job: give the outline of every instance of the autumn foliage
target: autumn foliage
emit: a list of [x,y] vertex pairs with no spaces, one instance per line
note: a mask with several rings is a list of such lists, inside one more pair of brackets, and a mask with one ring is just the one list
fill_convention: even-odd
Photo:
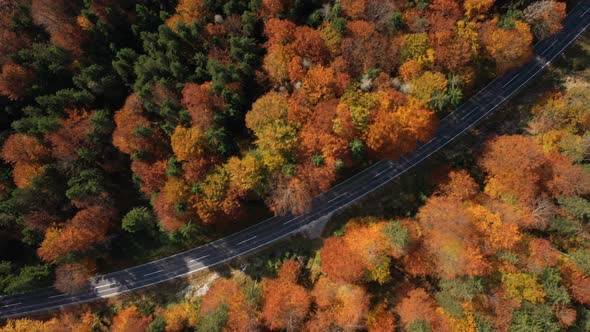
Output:
[[183,180],[175,178],[169,178],[166,182],[157,196],[154,203],[154,210],[159,218],[162,226],[165,230],[172,231],[177,230],[189,221],[192,215],[189,212],[178,209],[179,205],[187,202],[189,193],[189,189],[187,185]]
[[290,260],[283,263],[280,269],[278,278],[266,280],[263,286],[265,303],[261,315],[269,329],[285,329],[291,331],[298,330],[306,317],[311,303],[309,292],[303,287],[297,284],[300,268],[296,262]]
[[[263,215],[301,215],[321,205],[332,205],[355,197],[316,199],[346,177],[381,160],[397,160],[433,139],[441,120],[491,80],[527,63],[533,56],[533,44],[562,30],[567,2],[552,0],[510,2],[487,0],[361,0],[311,1],[289,0],[232,1],[0,0],[0,89],[2,161],[0,168],[0,297],[53,284],[60,291],[73,294],[88,289],[88,280],[103,269],[202,244],[251,224]],[[104,310],[64,313],[41,323],[27,319],[11,321],[0,331],[215,331],[301,330],[318,331],[532,331],[587,330],[590,278],[588,145],[590,85],[583,74],[556,81],[532,108],[528,128],[501,127],[521,134],[496,136],[471,147],[469,159],[447,151],[439,159],[448,163],[405,175],[401,192],[372,201],[387,217],[358,217],[325,227],[325,238],[311,243],[298,239],[296,250],[278,251],[228,273],[174,304],[165,297],[151,304],[149,292]],[[567,61],[573,71],[582,64],[583,47]]]
[[75,216],[60,227],[52,227],[47,229],[44,239],[38,251],[39,256],[44,260],[50,262],[54,262],[64,255],[71,252],[80,252],[89,249],[96,244],[100,243],[105,240],[111,222],[115,216],[115,212],[109,207],[94,206],[78,211]]
[[386,304],[382,303],[377,305],[374,309],[367,313],[366,320],[367,329],[369,332],[394,331],[396,324],[393,312],[389,310],[387,310],[385,305]]
[[[365,265],[360,256],[356,253],[349,249],[342,238],[338,237],[334,237],[327,240],[323,246],[322,255],[323,262],[322,267],[323,272],[330,276],[333,280],[359,281],[362,277],[365,269]],[[341,259],[342,257],[346,257],[346,259]]]
[[180,0],[178,4],[175,9],[176,13],[166,21],[166,25],[167,25],[173,29],[176,29],[177,25],[182,25],[189,26],[195,22],[204,12],[202,1],[196,0]]
[[112,332],[138,332],[146,330],[151,320],[151,317],[143,315],[136,306],[130,306],[120,310],[118,313],[113,319]]
[[311,292],[318,309],[314,316],[308,323],[308,328],[312,331],[320,331],[324,330],[333,324],[341,328],[345,328],[359,325],[364,317],[368,310],[369,296],[363,287],[345,283],[331,281],[327,278],[320,278]]
[[198,319],[198,313],[193,303],[186,301],[185,301],[171,305],[161,312],[161,315],[164,319],[166,323],[166,331],[173,332],[182,331],[186,328],[195,327],[197,323]]
[[[395,159],[413,150],[418,143],[430,140],[439,122],[434,112],[456,107],[476,79],[475,63],[485,57],[495,60],[499,74],[530,59],[532,37],[528,23],[515,21],[513,27],[488,17],[494,1],[467,1],[462,9],[458,2],[449,0],[434,1],[428,6],[407,6],[393,1],[353,0],[326,6],[314,14],[316,25],[298,25],[288,14],[292,3],[287,1],[263,1],[259,9],[265,39],[255,80],[265,87],[245,104],[235,102],[244,96],[244,82],[234,82],[234,77],[219,70],[218,66],[235,65],[237,41],[234,36],[247,23],[233,15],[220,15],[202,2],[179,1],[165,24],[178,34],[190,27],[203,28],[206,37],[216,38],[216,45],[206,52],[211,78],[181,82],[175,89],[170,80],[151,81],[146,76],[145,88],[128,97],[126,103],[114,116],[113,145],[132,158],[131,168],[142,192],[148,195],[158,194],[152,204],[166,230],[178,230],[190,220],[213,226],[226,226],[239,221],[244,204],[252,199],[264,201],[274,214],[307,212],[313,197],[329,189],[338,178],[340,168],[353,166],[364,159]],[[165,183],[181,183],[187,185],[181,197],[169,200],[159,192],[166,191]],[[246,131],[237,128],[243,118]],[[240,146],[251,138],[252,146]],[[244,132],[248,139],[237,138]],[[227,135],[236,132],[235,140]],[[170,71],[179,75],[179,68]]]
[[136,152],[145,152],[154,157],[160,156],[164,149],[161,144],[161,135],[158,129],[154,127],[144,115],[144,110],[136,95],[130,95],[127,99],[122,109],[116,112],[114,119],[116,127],[113,133],[113,145],[125,153],[130,155]]
[[518,20],[514,22],[514,27],[506,29],[498,26],[498,19],[495,18],[487,22],[483,23],[480,33],[480,38],[483,46],[496,63],[498,73],[502,74],[527,62],[532,56],[532,43],[533,37],[528,24]]
[[2,70],[0,74],[0,94],[7,97],[12,100],[17,100],[25,96],[33,83],[34,77],[33,73],[32,73],[22,66],[12,63],[7,63],[2,66]]
[[562,29],[562,21],[566,15],[566,3],[550,0],[543,0],[545,1],[540,1],[530,4],[524,11],[525,20],[531,25],[531,30],[536,37],[541,39],[556,33]]
[[77,22],[75,17],[69,16],[78,9],[76,4],[65,0],[33,0],[31,3],[31,15],[35,23],[46,28],[51,37],[51,42],[72,52],[77,57],[81,56],[82,52],[81,47],[84,37],[83,31]]
[[60,291],[66,293],[73,294],[81,290],[83,287],[88,285],[89,280],[96,272],[96,264],[91,259],[85,259],[79,262],[61,264],[56,269],[56,278],[55,287]]
[[436,303],[432,297],[422,288],[418,288],[410,290],[397,306],[396,309],[400,317],[401,322],[405,328],[407,328],[414,323],[418,321],[423,321],[427,323],[432,330],[447,330],[446,322],[443,316],[438,312]]
[[34,136],[22,134],[13,134],[5,141],[2,150],[2,157],[6,162],[15,164],[20,163],[32,163],[41,162],[49,157],[49,150]]
[[248,302],[243,292],[235,281],[226,279],[222,279],[217,281],[212,285],[207,297],[202,301],[200,308],[201,315],[218,309],[220,305],[227,305],[229,309],[228,315],[229,317],[226,323],[226,328],[231,331],[236,331],[249,330],[255,326],[255,313],[254,309]]
[[588,175],[578,167],[574,166],[571,160],[563,156],[545,154],[541,146],[530,137],[522,136],[503,136],[489,143],[485,156],[481,161],[482,168],[489,174],[489,179],[486,185],[486,191],[494,195],[511,195],[525,202],[531,202],[543,189],[549,189],[551,193],[555,195],[564,194],[568,195],[579,194],[587,194]]
[[477,16],[484,14],[492,7],[495,1],[493,0],[467,0],[464,2],[464,6],[467,17],[472,18],[477,18]]
[[4,161],[14,165],[12,170],[13,180],[19,188],[24,188],[30,186],[34,178],[44,173],[43,162],[49,158],[50,154],[49,149],[40,142],[36,137],[23,134],[13,134],[5,141],[2,150],[2,157]]
[[78,110],[67,110],[68,117],[63,120],[59,129],[46,136],[46,140],[52,145],[52,154],[54,158],[68,162],[75,161],[78,157],[78,150],[88,144],[89,140],[88,136],[93,128],[91,121],[92,113],[90,112]]

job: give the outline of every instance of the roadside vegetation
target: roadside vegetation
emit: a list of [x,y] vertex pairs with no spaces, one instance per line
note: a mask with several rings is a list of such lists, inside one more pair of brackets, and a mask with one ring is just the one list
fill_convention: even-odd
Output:
[[4,112],[1,121],[0,216],[0,295],[21,292],[52,283],[65,292],[74,292],[84,284],[88,276],[159,257],[212,240],[272,214],[305,212],[311,199],[343,177],[379,159],[394,159],[431,138],[439,119],[492,78],[531,59],[532,43],[560,30],[566,4],[555,1],[512,3],[474,0],[398,1],[351,0],[339,1],[236,0],[116,1],[17,0],[0,2],[0,104]]
[[[0,2],[0,146],[0,295],[16,293],[52,284],[64,292],[75,293],[90,276],[165,255],[218,238],[272,214],[303,213],[313,197],[345,177],[379,159],[395,159],[431,138],[439,120],[491,79],[530,60],[533,42],[559,31],[567,3],[550,0],[512,2],[435,0],[429,1],[347,0],[115,1],[17,0]],[[215,280],[185,281],[162,292],[147,291],[112,302],[70,310],[42,320],[10,320],[0,331],[207,331],[300,330],[323,331],[590,331],[590,177],[589,44],[584,39],[548,74],[488,125],[461,142],[462,151],[436,157],[433,170],[418,170],[406,180],[416,184],[402,194],[387,192],[382,198],[335,217],[321,240],[295,239],[241,263],[217,269]],[[178,292],[193,283],[201,288],[196,293]]]
[[[258,255],[217,269],[194,280],[145,291],[103,304],[80,308],[43,320],[24,319],[9,321],[1,331],[252,331],[258,330],[317,331],[590,331],[590,166],[590,107],[589,42],[583,38],[554,64],[539,82],[533,85],[486,123],[421,167],[382,192],[379,199],[364,202],[338,217],[328,226],[322,239],[312,241],[298,237]],[[146,215],[156,224],[156,215],[146,205],[123,218],[124,227],[138,227]]]

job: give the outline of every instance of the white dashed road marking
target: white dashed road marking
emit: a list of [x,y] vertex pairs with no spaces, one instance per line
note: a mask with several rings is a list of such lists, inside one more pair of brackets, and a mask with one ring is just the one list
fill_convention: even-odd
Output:
[[254,236],[250,238],[245,240],[238,243],[237,244],[237,245],[241,245],[242,244],[250,241],[256,238],[256,236]]
[[114,282],[112,283],[107,284],[98,286],[94,287],[97,289],[111,286],[116,284],[118,283]]
[[192,262],[200,260],[210,256],[211,255],[207,255],[200,257],[190,260],[189,262]]
[[157,271],[145,274],[143,275],[146,276],[147,276],[159,273],[165,270],[159,270]]

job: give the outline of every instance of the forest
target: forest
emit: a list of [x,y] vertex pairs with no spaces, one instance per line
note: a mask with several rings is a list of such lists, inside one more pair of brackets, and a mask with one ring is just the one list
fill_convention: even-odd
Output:
[[107,307],[81,308],[44,321],[23,319],[9,321],[1,332],[30,331],[148,331],[152,332],[199,331],[316,331],[501,332],[551,332],[568,331],[581,332],[590,330],[590,200],[590,171],[587,164],[580,164],[588,155],[588,146],[573,143],[589,138],[590,73],[586,69],[568,77],[560,90],[547,89],[528,110],[528,121],[524,133],[493,136],[487,140],[475,164],[465,168],[438,167],[430,178],[434,190],[419,202],[416,213],[410,216],[385,217],[361,214],[348,220],[310,251],[287,254],[268,261],[260,275],[235,269],[210,281],[205,294],[173,296],[171,300],[162,298],[162,290],[136,295],[112,303]]
[[[94,275],[154,259],[219,238],[271,215],[306,212],[315,196],[377,160],[398,158],[431,139],[440,120],[491,80],[531,60],[532,44],[559,31],[569,3],[557,1],[429,0],[0,0],[0,147],[0,296],[52,285],[65,293],[75,293]],[[589,136],[588,81],[580,80],[546,93],[532,109],[527,133],[491,138],[473,168],[452,170],[414,215],[397,218],[372,216],[356,217],[323,243],[322,249],[308,260],[286,260],[262,280],[243,275],[217,280],[204,297],[163,307],[128,305],[109,313],[68,314],[46,321],[9,321],[5,331],[82,331],[150,331],[349,330],[390,331],[397,327],[409,331],[537,331],[589,326],[590,278],[590,244],[588,237],[590,178],[587,165]]]

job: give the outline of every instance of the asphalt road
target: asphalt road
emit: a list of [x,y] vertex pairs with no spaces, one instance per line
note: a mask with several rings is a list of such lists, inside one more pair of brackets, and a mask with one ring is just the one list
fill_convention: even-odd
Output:
[[75,295],[64,294],[53,288],[40,289],[32,292],[8,296],[0,297],[0,318],[9,318],[46,313],[77,304],[87,303],[126,293],[187,275],[253,253],[262,248],[273,244],[301,231],[314,221],[345,208],[402,175],[459,137],[501,106],[514,95],[539,75],[548,64],[560,54],[582,34],[590,23],[590,0],[582,0],[570,12],[564,22],[564,29],[558,34],[542,41],[534,46],[534,59],[529,63],[490,83],[442,121],[433,139],[396,161],[380,161],[315,198],[308,213],[300,216],[281,216],[273,217],[234,234],[199,247],[171,256],[127,269],[95,277],[91,281],[90,285]]

